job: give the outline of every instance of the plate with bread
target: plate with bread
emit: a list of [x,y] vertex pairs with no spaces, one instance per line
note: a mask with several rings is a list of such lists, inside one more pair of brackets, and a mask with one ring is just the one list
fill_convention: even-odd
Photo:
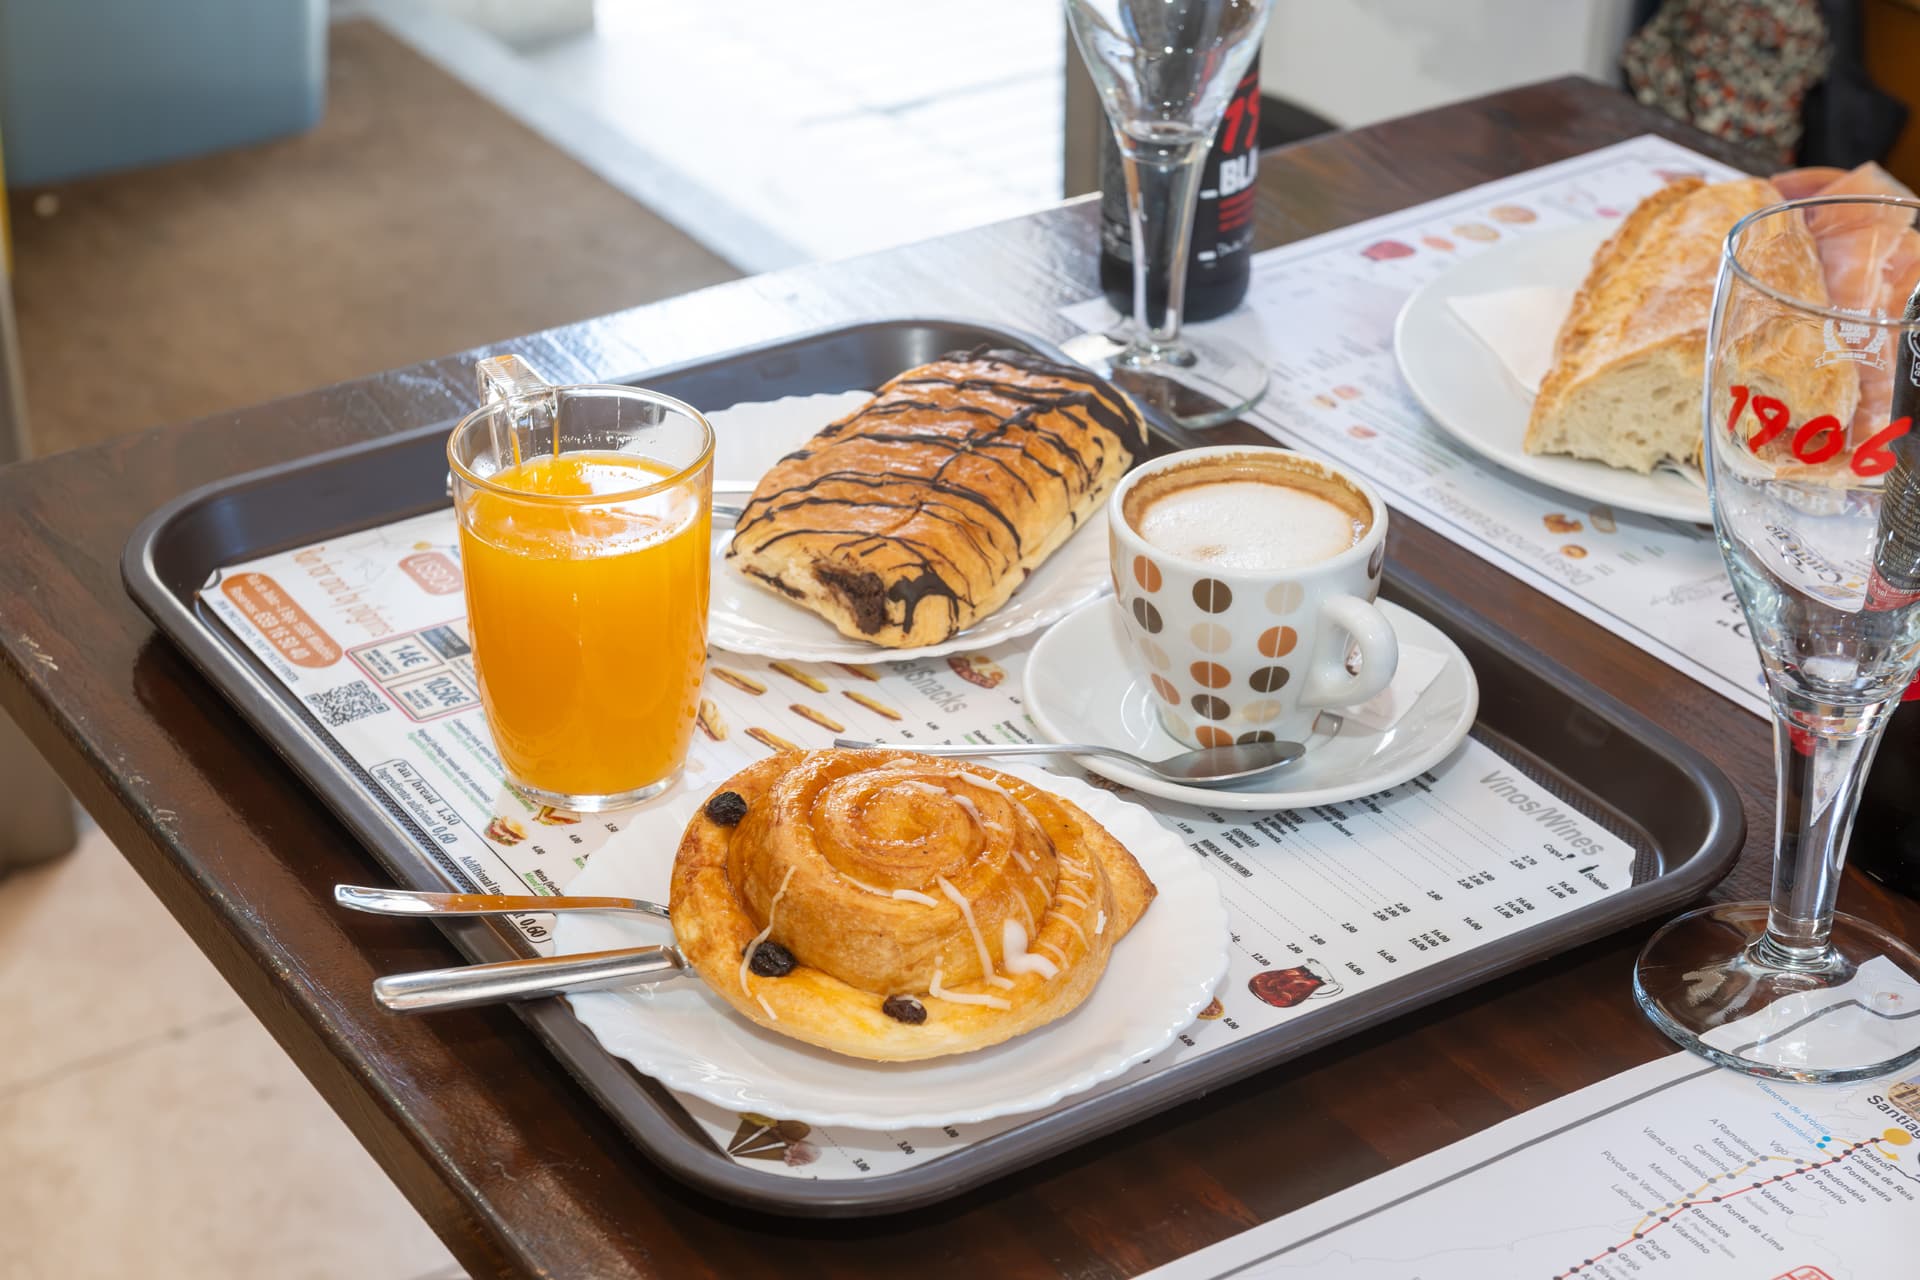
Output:
[[[1509,240],[1459,263],[1409,297],[1395,324],[1395,356],[1408,387],[1437,424],[1462,443],[1515,472],[1573,494],[1626,510],[1703,524],[1712,518],[1699,461],[1705,433],[1701,407],[1708,325],[1726,237],[1740,218],[1791,199],[1850,194],[1913,195],[1876,164],[1849,170],[1814,168],[1713,182],[1691,175],[1676,178],[1643,199],[1617,223],[1596,223]],[[1781,237],[1768,252],[1807,259],[1810,292],[1825,303],[1824,285],[1858,275],[1863,249],[1842,220],[1808,219],[1806,236]],[[1783,385],[1821,375],[1812,365],[1782,363]]]
[[[640,838],[596,853],[568,890],[667,901],[673,937],[698,979],[568,996],[575,1013],[609,1051],[664,1084],[733,1110],[813,1123],[887,1129],[973,1122],[1044,1108],[1111,1078],[1166,1048],[1208,1005],[1228,966],[1229,920],[1213,875],[1145,810],[1074,778],[882,750],[785,752],[753,764],[708,794],[680,792],[631,816]],[[641,916],[557,915],[555,943],[563,954],[660,943],[667,924]]]
[[[1127,397],[1084,370],[1025,352],[984,349],[952,353],[900,373],[871,394],[850,393],[770,406],[742,406],[716,414],[717,476],[746,478],[753,487],[736,522],[716,521],[709,641],[716,648],[793,660],[860,662],[928,657],[997,643],[1036,631],[1110,589],[1104,500],[1145,443],[1145,425]],[[755,430],[738,429],[743,410],[755,419]]]
[[[1712,519],[1697,456],[1700,435],[1698,372],[1689,390],[1627,370],[1583,380],[1574,361],[1562,361],[1557,340],[1543,369],[1535,362],[1519,373],[1463,321],[1458,305],[1477,299],[1518,298],[1536,332],[1564,332],[1573,312],[1553,313],[1553,307],[1580,298],[1600,252],[1611,243],[1616,224],[1597,223],[1514,238],[1461,262],[1413,294],[1400,313],[1395,326],[1395,355],[1408,388],[1435,423],[1470,449],[1520,475],[1616,509],[1693,522]],[[1660,449],[1671,446],[1682,457],[1652,456],[1637,441],[1650,432],[1643,410],[1676,399],[1691,406],[1685,444],[1675,414],[1663,415]],[[1701,283],[1698,343],[1704,359],[1705,325],[1714,280],[1710,271]],[[1537,369],[1544,373],[1537,395],[1524,381]],[[1515,344],[1529,321],[1516,320]],[[1562,401],[1577,388],[1570,410]]]

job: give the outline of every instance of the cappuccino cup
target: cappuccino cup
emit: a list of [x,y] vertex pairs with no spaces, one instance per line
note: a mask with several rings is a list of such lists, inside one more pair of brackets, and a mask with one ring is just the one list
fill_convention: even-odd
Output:
[[1149,683],[1158,720],[1170,735],[1194,748],[1306,737],[1319,710],[1363,703],[1388,687],[1398,660],[1397,637],[1375,602],[1385,554],[1387,508],[1370,486],[1338,467],[1277,448],[1225,446],[1184,451],[1144,464],[1125,478],[1109,501],[1111,569],[1135,672]]

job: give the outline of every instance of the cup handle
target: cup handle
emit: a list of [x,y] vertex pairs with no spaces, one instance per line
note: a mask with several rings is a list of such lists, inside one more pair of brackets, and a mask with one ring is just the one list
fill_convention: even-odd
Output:
[[514,466],[549,449],[556,457],[559,452],[559,406],[554,387],[520,356],[510,354],[484,358],[475,365],[479,394],[484,403],[502,405],[505,411],[493,415],[495,457],[510,458]]
[[517,355],[509,354],[483,358],[475,366],[479,393],[483,403],[514,402],[533,399],[551,392],[552,386],[526,360]]
[[1346,665],[1347,645],[1337,644],[1337,636],[1322,635],[1315,662],[1300,696],[1300,705],[1326,708],[1351,707],[1377,695],[1389,686],[1398,660],[1397,638],[1388,619],[1375,604],[1351,595],[1336,595],[1325,600],[1320,609],[1327,630],[1345,630],[1360,650],[1362,665],[1359,675],[1350,674]]

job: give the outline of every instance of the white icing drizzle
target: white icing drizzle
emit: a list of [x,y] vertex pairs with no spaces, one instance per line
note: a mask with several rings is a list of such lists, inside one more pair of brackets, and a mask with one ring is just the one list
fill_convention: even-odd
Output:
[[996,793],[1012,802],[1014,798],[1002,788],[991,780],[969,772],[961,772],[959,775],[963,780]]
[[758,946],[768,938],[774,926],[778,906],[797,867],[790,866],[770,904],[767,924],[753,939],[743,952],[737,978],[744,993],[748,991],[747,977],[751,960]]
[[984,830],[988,825],[983,815],[975,804],[967,796],[955,795],[952,799],[966,812],[976,825]]
[[995,967],[981,931],[976,922],[971,905],[962,893],[944,877],[936,875],[935,880],[945,896],[960,910],[976,947],[985,980],[991,983],[996,979]]
[[1069,916],[1056,910],[1048,913],[1052,915],[1056,915],[1079,935],[1084,945],[1088,941],[1085,932],[1080,925]]
[[1010,842],[1008,848],[1010,854],[1023,872],[1032,873],[1033,869],[1032,863],[1020,850],[1017,844]]
[[852,885],[873,895],[910,901],[929,906],[938,906],[937,900],[919,891],[908,889],[898,889],[888,890],[875,887],[843,874],[842,878]]
[[767,1000],[764,994],[756,995],[756,997],[761,1006],[771,1020],[776,1022],[779,1021],[779,1017]]
[[1103,934],[1107,917],[1105,912],[1102,909],[1097,915],[1095,931],[1096,935]]
[[981,994],[972,994],[949,991],[940,986],[941,970],[937,965],[929,985],[928,995],[933,998],[955,1003],[980,1005],[1009,1011],[1012,1007],[1010,1001],[999,997]]
[[1047,979],[1051,979],[1058,975],[1058,965],[1044,957],[1030,953],[1027,949],[1028,939],[1026,931],[1015,921],[1008,919],[1003,922],[1003,964],[1010,973],[1037,972]]
[[1035,928],[1035,922],[1030,908],[1027,903],[1023,894],[1015,893],[1014,899],[1022,914],[1025,919],[1027,933],[1031,934]]
[[1076,895],[1062,890],[1057,895],[1060,901],[1068,902],[1083,908],[1092,905],[1089,901]]
[[1067,963],[1066,958],[1062,952],[1050,943],[1042,941],[1036,939],[1029,944],[1036,950],[1043,949],[1062,965]]

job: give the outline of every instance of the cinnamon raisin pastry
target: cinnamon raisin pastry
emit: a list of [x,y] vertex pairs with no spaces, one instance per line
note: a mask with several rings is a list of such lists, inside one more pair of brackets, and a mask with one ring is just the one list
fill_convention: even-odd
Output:
[[950,355],[895,376],[864,407],[825,428],[763,476],[737,526],[727,557],[749,578],[819,614],[848,636],[895,649],[941,642],[994,611],[1104,500],[1145,438],[1136,409],[1113,387],[1081,370],[1022,353],[984,350]]
[[1076,1008],[1094,988],[1116,942],[1132,928],[1156,892],[1129,851],[1077,806],[1017,778],[972,765],[896,751],[790,752],[761,761],[729,779],[690,822],[676,855],[669,904],[679,947],[714,991],[753,1022],[808,1043],[867,1060],[921,1060],[991,1046],[1051,1021]]

